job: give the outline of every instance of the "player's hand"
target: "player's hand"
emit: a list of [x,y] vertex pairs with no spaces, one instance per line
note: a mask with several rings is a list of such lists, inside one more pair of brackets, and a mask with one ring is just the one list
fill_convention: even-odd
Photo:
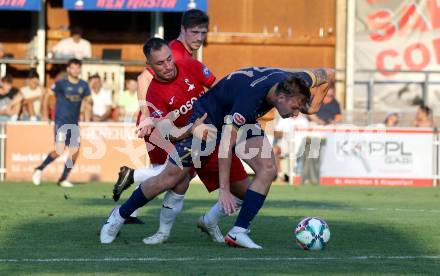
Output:
[[227,215],[230,215],[235,212],[236,208],[236,202],[234,197],[230,192],[230,191],[223,189],[219,189],[219,203],[222,208]]
[[199,139],[204,140],[211,140],[216,139],[217,133],[217,131],[213,127],[203,123],[205,121],[207,117],[207,113],[206,113],[201,117],[197,119],[196,119],[191,128],[191,131],[193,135]]
[[154,123],[152,119],[149,117],[142,114],[140,120],[138,127],[137,125],[136,133],[139,138],[143,138],[151,134],[154,127]]

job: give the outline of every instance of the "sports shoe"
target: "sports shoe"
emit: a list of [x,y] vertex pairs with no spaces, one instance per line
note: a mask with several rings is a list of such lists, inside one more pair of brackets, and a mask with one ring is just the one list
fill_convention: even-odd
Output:
[[262,249],[262,247],[253,242],[248,235],[250,231],[248,230],[247,231],[241,232],[234,232],[230,231],[225,237],[224,239],[226,244],[227,244],[232,247],[238,247],[254,249]]
[[113,198],[115,202],[118,201],[123,191],[130,187],[133,183],[134,181],[133,177],[134,171],[135,170],[125,166],[121,166],[118,174],[118,178],[117,181],[114,186],[113,191]]
[[159,244],[163,243],[168,240],[169,236],[169,234],[167,234],[160,232],[156,232],[154,235],[147,237],[142,240],[144,244],[151,245]]
[[32,180],[33,184],[37,186],[40,185],[41,182],[42,170],[36,169],[33,174],[32,176]]
[[63,181],[57,183],[58,186],[66,188],[70,188],[74,187],[74,184],[73,184],[67,180],[63,180]]
[[116,206],[112,211],[104,224],[101,229],[100,234],[100,242],[104,244],[107,244],[112,243],[117,236],[118,233],[124,224],[125,219],[120,216],[119,211],[119,207],[121,206]]
[[198,220],[197,224],[197,228],[198,228],[203,232],[207,234],[211,237],[212,241],[220,243],[224,243],[225,241],[220,229],[218,225],[212,225],[206,224],[204,219],[204,215],[202,215]]

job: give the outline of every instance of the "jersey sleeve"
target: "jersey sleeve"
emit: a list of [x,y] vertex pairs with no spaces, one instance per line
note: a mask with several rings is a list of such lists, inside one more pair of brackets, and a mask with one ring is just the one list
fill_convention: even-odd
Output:
[[51,87],[51,89],[55,94],[56,96],[62,94],[63,92],[62,85],[61,81],[59,81],[55,82]]
[[216,78],[209,69],[205,65],[194,59],[190,60],[187,61],[190,63],[190,67],[192,71],[199,81],[206,87],[210,88],[214,82],[215,82]]
[[90,96],[91,94],[90,88],[88,84],[85,84],[84,86],[84,90],[85,89],[83,94],[83,98]]

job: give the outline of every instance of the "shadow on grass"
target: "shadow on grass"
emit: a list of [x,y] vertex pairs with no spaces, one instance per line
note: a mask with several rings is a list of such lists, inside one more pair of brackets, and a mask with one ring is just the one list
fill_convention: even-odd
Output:
[[[128,225],[124,226],[119,237],[112,245],[100,245],[98,231],[110,208],[113,203],[107,199],[80,199],[76,202],[74,198],[68,203],[79,206],[89,206],[92,214],[81,212],[75,216],[75,208],[68,213],[61,212],[43,219],[25,221],[10,231],[7,240],[1,244],[0,259],[16,259],[16,263],[0,262],[0,274],[9,275],[16,273],[27,274],[37,273],[58,274],[64,273],[87,274],[97,273],[108,274],[134,273],[143,274],[147,273],[177,275],[226,275],[301,274],[305,273],[322,275],[363,273],[368,274],[392,273],[412,275],[416,273],[434,274],[440,270],[440,261],[433,259],[384,259],[378,258],[350,259],[355,256],[420,256],[426,254],[416,241],[392,228],[374,224],[345,220],[328,220],[332,233],[331,243],[327,249],[321,252],[305,252],[296,246],[293,235],[293,227],[301,217],[282,214],[276,216],[260,215],[253,221],[251,237],[257,242],[263,244],[264,250],[253,250],[235,249],[211,242],[206,235],[198,232],[194,224],[201,213],[200,209],[206,210],[215,202],[210,200],[186,200],[184,210],[179,216],[170,239],[166,244],[155,246],[146,246],[140,241],[144,236],[155,232],[158,222],[160,200],[156,200],[141,213],[147,225]],[[273,200],[265,206],[271,210],[306,205],[312,208],[322,206],[322,202],[279,201]],[[235,218],[229,217],[220,224],[225,233],[233,223]],[[106,258],[157,258],[143,261],[103,260]],[[27,262],[23,259],[39,259],[47,261],[35,262]],[[284,258],[312,258],[308,260],[282,259]],[[48,259],[66,259],[59,261],[52,261]],[[190,258],[183,261],[175,258]],[[264,260],[254,258],[269,258]]]

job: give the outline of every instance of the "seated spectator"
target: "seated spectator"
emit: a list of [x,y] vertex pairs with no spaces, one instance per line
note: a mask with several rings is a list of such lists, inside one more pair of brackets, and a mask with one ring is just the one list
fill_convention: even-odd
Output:
[[1,79],[0,86],[0,121],[9,121],[7,120],[16,121],[18,117],[20,111],[22,98],[17,88],[13,87],[13,80],[11,76],[6,76]]
[[128,122],[132,122],[134,121],[139,110],[139,105],[137,95],[137,81],[133,79],[128,79],[126,82],[126,89],[119,96],[117,103],[117,107],[118,117],[123,121]]
[[316,114],[309,116],[309,119],[313,122],[319,125],[326,125],[335,124],[342,121],[341,109],[339,103],[335,98],[335,92],[334,87],[330,87],[327,93],[319,110]]
[[38,116],[39,118],[41,114],[41,106],[42,98],[44,93],[44,89],[39,83],[39,76],[36,71],[32,70],[29,74],[27,80],[27,86],[21,88],[20,92],[23,98],[22,107],[22,111],[28,116],[30,121],[36,121]]
[[63,59],[74,58],[81,59],[86,58],[90,58],[92,55],[92,51],[90,42],[82,38],[82,30],[76,26],[71,29],[71,37],[63,39],[60,41],[53,47],[52,52],[55,58],[65,58]]
[[[274,152],[276,164],[278,172],[278,178],[280,181],[287,182],[289,181],[289,175],[288,166],[282,164],[281,160],[289,157],[289,151],[296,153],[296,148],[290,148],[289,140],[289,136],[294,132],[295,128],[300,127],[307,127],[309,124],[309,122],[305,116],[300,113],[297,117],[293,118],[278,118],[274,131],[273,152]],[[297,164],[297,169],[296,173],[300,175],[300,170],[301,164]]]
[[399,122],[399,117],[398,113],[394,112],[391,112],[386,115],[384,122],[384,126],[387,127],[394,127],[398,126]]
[[432,117],[432,113],[431,109],[427,106],[422,104],[422,106],[421,104],[417,110],[416,115],[416,116],[412,124],[413,127],[433,127],[434,125]]
[[102,80],[99,75],[94,75],[89,78],[89,84],[91,91],[93,101],[92,116],[92,121],[99,122],[106,121],[111,118],[112,108],[112,93],[110,90],[103,88]]

